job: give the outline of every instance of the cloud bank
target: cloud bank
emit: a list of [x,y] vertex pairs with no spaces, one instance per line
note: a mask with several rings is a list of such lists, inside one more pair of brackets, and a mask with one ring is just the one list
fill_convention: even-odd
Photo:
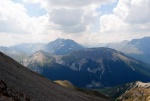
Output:
[[[19,0],[22,2],[17,2],[17,0],[1,0],[0,7],[0,36],[1,34],[0,43],[2,45],[10,45],[22,43],[33,42],[48,42],[53,40],[59,37],[62,38],[70,38],[82,44],[86,44],[93,45],[101,43],[113,42],[120,41],[128,39],[138,38],[146,36],[150,36],[150,0],[81,0],[41,0]],[[28,9],[26,5],[30,4],[37,4],[40,6],[35,9],[43,9],[47,12],[45,14],[38,16],[30,16],[27,11]],[[105,13],[100,10],[101,9],[105,10],[107,8],[102,8],[102,5],[110,6],[116,4],[116,6],[111,10],[114,12],[109,13]],[[8,42],[5,40],[11,40]]]

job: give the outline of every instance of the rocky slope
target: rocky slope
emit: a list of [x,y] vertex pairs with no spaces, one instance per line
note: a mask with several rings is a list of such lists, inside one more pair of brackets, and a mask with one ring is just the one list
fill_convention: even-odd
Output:
[[129,89],[123,94],[118,98],[117,97],[117,101],[150,101],[150,83],[136,82],[137,83],[133,83],[129,84],[131,85],[130,89]]
[[40,75],[19,64],[15,61],[2,53],[0,53],[0,101],[109,101],[99,96],[88,95],[88,94],[78,91],[62,87],[57,84],[52,82]]
[[[145,83],[138,81],[134,82],[121,85],[116,86],[114,87],[110,87],[99,89],[94,89],[97,91],[102,93],[111,98],[115,100],[118,99],[116,100],[123,101],[121,100],[125,99],[126,94],[129,94],[127,92],[133,91],[133,88],[135,91],[135,89],[139,90],[138,89],[142,91],[149,90],[150,86],[150,83]],[[131,96],[128,95],[128,98],[129,100]],[[146,95],[150,93],[148,93],[146,94],[145,92]]]
[[66,55],[61,56],[57,55],[54,55],[39,51],[34,54],[31,56],[23,60],[21,63],[32,70],[36,71],[51,80],[67,80],[71,82],[73,84],[78,87],[107,87],[116,86],[122,84],[139,80],[142,81],[146,81],[144,82],[150,81],[150,70],[149,65],[142,62],[129,57],[118,51],[108,48],[89,48],[91,49],[86,49],[77,51]]

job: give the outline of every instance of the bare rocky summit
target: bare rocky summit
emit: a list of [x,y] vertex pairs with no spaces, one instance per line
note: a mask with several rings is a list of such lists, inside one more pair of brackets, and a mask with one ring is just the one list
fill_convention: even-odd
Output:
[[2,53],[0,53],[0,101],[108,101],[110,100],[100,97],[102,96],[97,96],[86,94],[86,93],[71,89],[63,87],[55,83],[54,83],[40,75],[26,68],[12,59]]

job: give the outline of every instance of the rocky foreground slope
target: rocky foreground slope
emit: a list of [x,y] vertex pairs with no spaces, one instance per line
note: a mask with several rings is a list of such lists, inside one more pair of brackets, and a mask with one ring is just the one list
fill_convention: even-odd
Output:
[[118,101],[150,101],[150,83],[148,83],[138,82],[140,81],[134,83],[130,83],[131,88],[129,89],[116,100]]
[[128,84],[119,85],[114,87],[110,87],[101,89],[94,89],[96,90],[115,100],[118,101],[150,101],[150,82],[148,83],[144,83],[140,81],[135,81],[137,82],[126,83]]
[[4,53],[0,53],[0,101],[108,101],[108,100],[99,96],[89,95],[82,92],[81,92],[67,88],[65,88],[57,84],[52,82],[40,75],[17,63],[17,62],[3,54]]

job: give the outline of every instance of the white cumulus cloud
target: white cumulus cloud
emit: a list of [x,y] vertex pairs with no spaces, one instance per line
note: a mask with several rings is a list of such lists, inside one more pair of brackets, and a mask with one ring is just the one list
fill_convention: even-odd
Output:
[[[57,38],[69,38],[73,39],[78,42],[88,44],[93,44],[109,42],[121,41],[127,39],[138,38],[146,36],[150,36],[150,0],[21,0],[25,2],[19,2],[17,3],[12,1],[20,1],[18,0],[0,0],[0,35],[3,37],[0,37],[0,45],[9,45],[26,42],[48,42],[53,40]],[[44,9],[45,13],[41,13],[42,15],[34,16],[30,16],[27,11],[29,10],[28,5],[35,5],[41,6],[36,9]],[[107,9],[105,6],[108,6],[108,8],[113,10],[108,13],[102,13]],[[113,4],[114,5],[109,8],[109,6]],[[4,41],[9,39],[9,42]],[[101,13],[101,9],[104,11]]]
[[83,1],[77,0],[43,0],[45,1],[37,0],[24,0],[25,2],[30,3],[37,3],[41,4],[41,8],[42,7],[48,12],[49,16],[49,20],[51,24],[49,27],[53,28],[57,30],[63,31],[65,33],[80,33],[85,32],[89,29],[92,29],[93,25],[94,25],[95,21],[98,21],[99,13],[100,12],[96,12],[96,8],[100,7],[103,4],[112,3],[116,1],[117,0],[81,0]]
[[112,38],[110,38],[110,36],[113,37],[115,36],[116,41],[120,41],[124,39],[124,40],[127,39],[139,38],[145,36],[150,36],[150,4],[150,0],[119,0],[117,6],[113,9],[113,13],[111,14],[106,14],[101,16],[100,19],[100,33],[104,35],[108,35],[108,40],[112,40]]
[[118,16],[125,21],[129,22],[127,23],[140,24],[150,22],[150,0],[119,0],[117,7],[114,9],[114,13]]

